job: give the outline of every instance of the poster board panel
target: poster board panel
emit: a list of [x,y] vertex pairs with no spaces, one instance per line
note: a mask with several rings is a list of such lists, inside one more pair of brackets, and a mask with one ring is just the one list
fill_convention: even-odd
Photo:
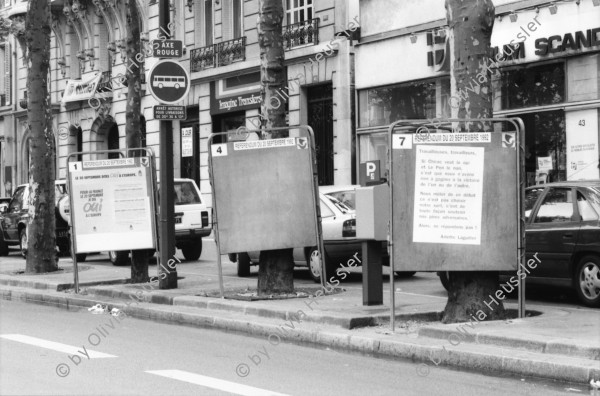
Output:
[[70,194],[72,211],[71,215],[75,237],[76,253],[84,253],[111,250],[155,249],[154,228],[154,208],[151,161],[149,157],[130,158],[75,162],[69,162]]
[[315,215],[316,208],[313,190],[314,180],[311,171],[311,152],[307,137],[213,144],[211,148],[215,202],[217,211],[220,248],[222,254],[312,246],[317,246]]
[[421,134],[394,134],[392,140],[394,198],[393,196],[394,266],[396,271],[468,271],[513,270],[517,268],[518,259],[519,219],[517,169],[517,134],[508,132],[488,133],[434,133],[428,136]]

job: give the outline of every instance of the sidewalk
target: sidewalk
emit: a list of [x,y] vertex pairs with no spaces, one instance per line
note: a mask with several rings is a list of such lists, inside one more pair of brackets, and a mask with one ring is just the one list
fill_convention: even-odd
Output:
[[[3,263],[0,275],[0,289],[3,299],[20,300],[72,309],[82,309],[100,303],[118,307],[131,317],[241,332],[264,338],[265,345],[277,345],[281,341],[312,344],[394,358],[403,358],[421,362],[416,368],[415,375],[426,376],[434,372],[437,365],[460,367],[494,374],[507,373],[582,383],[600,379],[600,310],[570,308],[558,309],[540,305],[527,304],[527,311],[538,316],[494,322],[475,322],[468,324],[440,324],[439,319],[446,300],[419,295],[402,294],[396,301],[396,330],[391,332],[389,326],[389,292],[384,284],[384,306],[363,307],[361,289],[351,288],[338,294],[280,300],[244,301],[218,298],[217,277],[210,279],[191,276],[179,281],[176,290],[160,290],[156,287],[126,284],[131,267],[100,266],[82,263],[80,267],[81,294],[74,294],[72,289],[73,275],[70,261],[61,260],[62,273],[27,275],[13,273],[23,262]],[[225,290],[255,288],[256,279],[239,278],[226,280]],[[516,310],[516,303],[505,303],[508,309]],[[157,269],[152,265],[149,272],[154,273]],[[311,289],[304,285],[299,289]]]

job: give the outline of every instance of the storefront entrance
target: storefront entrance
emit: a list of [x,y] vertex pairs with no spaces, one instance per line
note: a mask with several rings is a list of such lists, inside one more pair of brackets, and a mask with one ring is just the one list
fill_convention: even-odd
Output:
[[314,87],[308,88],[307,92],[308,104],[308,124],[312,127],[315,134],[315,140],[317,155],[318,179],[320,185],[334,185],[334,155],[333,132],[333,93],[331,83]]

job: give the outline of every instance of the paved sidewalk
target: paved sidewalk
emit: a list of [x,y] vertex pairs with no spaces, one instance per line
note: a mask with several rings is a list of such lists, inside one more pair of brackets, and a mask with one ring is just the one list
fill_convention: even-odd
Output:
[[[131,268],[81,264],[80,278],[82,293],[76,296],[71,289],[73,277],[69,260],[62,259],[60,264],[65,270],[60,273],[31,275],[13,273],[23,262],[3,262],[0,283],[2,298],[46,304],[67,308],[85,308],[100,303],[122,308],[127,316],[242,332],[264,338],[265,343],[272,343],[276,340],[323,345],[330,347],[423,362],[416,368],[416,375],[427,376],[438,365],[461,367],[479,371],[503,372],[583,383],[600,379],[600,310],[585,308],[569,308],[559,309],[530,304],[527,309],[538,316],[501,321],[443,325],[438,321],[446,300],[424,295],[405,293],[396,302],[396,329],[392,333],[389,328],[389,289],[384,285],[384,306],[363,307],[361,290],[354,287],[334,295],[263,301],[242,301],[218,298],[217,278],[186,276],[175,290],[159,290],[156,284],[136,285],[126,284]],[[226,290],[255,288],[256,278],[229,279],[225,283]],[[516,304],[508,302],[505,307],[516,311]],[[318,289],[316,284],[310,287],[302,284],[301,289]],[[150,273],[156,272],[155,266],[150,266]]]

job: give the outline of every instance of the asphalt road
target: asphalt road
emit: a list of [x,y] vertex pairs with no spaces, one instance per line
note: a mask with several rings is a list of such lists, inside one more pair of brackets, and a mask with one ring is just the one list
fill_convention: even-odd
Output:
[[390,360],[335,351],[327,348],[280,343],[274,346],[264,339],[231,333],[144,321],[126,317],[116,318],[109,315],[94,315],[86,311],[72,311],[18,302],[0,301],[0,395],[26,395],[48,394],[75,395],[218,395],[222,394],[253,395],[285,394],[290,395],[501,395],[509,394],[528,395],[562,395],[566,393],[587,394],[586,387],[511,377],[496,377],[464,372],[439,367],[424,378],[417,375],[418,362]]

